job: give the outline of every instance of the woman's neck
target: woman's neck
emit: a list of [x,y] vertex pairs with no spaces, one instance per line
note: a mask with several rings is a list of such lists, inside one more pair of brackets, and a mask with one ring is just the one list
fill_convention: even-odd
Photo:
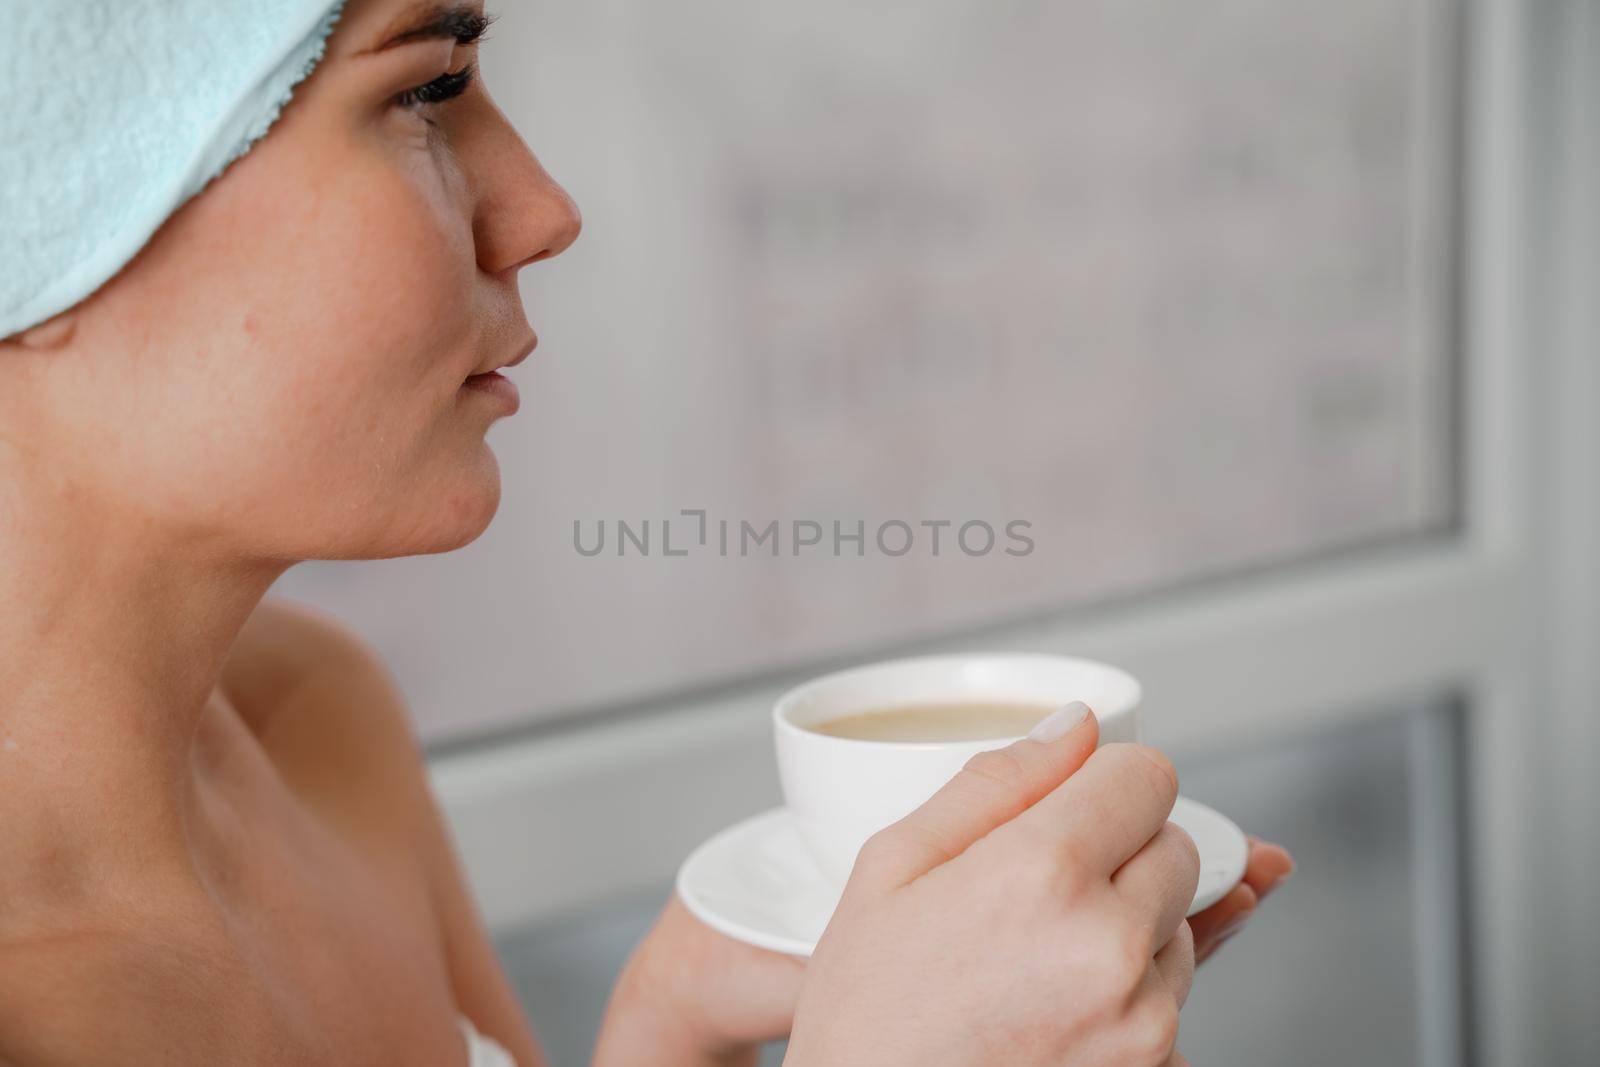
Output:
[[8,813],[0,830],[0,867],[73,861],[72,870],[116,875],[110,864],[159,858],[188,862],[194,842],[198,729],[234,638],[284,566],[228,560],[196,538],[182,538],[146,519],[115,513],[0,440],[0,678],[0,806]]

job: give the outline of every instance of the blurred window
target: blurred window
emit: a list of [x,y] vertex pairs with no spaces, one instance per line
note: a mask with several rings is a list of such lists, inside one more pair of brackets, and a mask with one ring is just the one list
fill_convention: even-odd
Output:
[[525,409],[492,432],[506,487],[497,524],[467,551],[440,558],[298,568],[281,588],[332,607],[381,644],[433,739],[894,647],[924,637],[1454,528],[1451,216],[1455,208],[1456,5],[1442,0],[1235,0],[1199,5],[1170,0],[922,0],[911,4],[609,1],[507,8],[483,57],[490,86],[585,212],[585,235],[565,257],[524,271],[521,286],[543,347],[521,370]]

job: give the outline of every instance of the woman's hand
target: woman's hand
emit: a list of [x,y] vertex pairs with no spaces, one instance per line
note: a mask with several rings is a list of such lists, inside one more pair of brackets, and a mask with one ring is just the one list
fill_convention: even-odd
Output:
[[801,984],[805,961],[742,944],[717,932],[695,919],[675,893],[624,969],[610,1003],[595,1054],[594,1067],[712,1067],[739,1067],[757,1062],[760,1044],[788,1035]]
[[1048,719],[1034,737],[979,756],[919,810],[873,837],[861,852],[841,901],[808,966],[785,1067],[984,1067],[1001,1062],[1011,1067],[1167,1067],[1184,1062],[1175,1050],[1179,1012],[1193,979],[1194,943],[1184,916],[1198,882],[1199,859],[1192,839],[1166,821],[1177,795],[1177,777],[1165,756],[1141,745],[1111,744],[1097,750],[1098,724],[1088,713],[1075,725]]
[[[804,971],[803,960],[750,947],[717,933],[694,918],[674,894],[622,973],[602,1029],[594,1063],[598,1067],[646,1062],[663,1067],[728,1067],[755,1063],[760,1045],[789,1034]],[[1218,903],[1190,920],[1195,957],[1202,961],[1242,926],[1260,899],[1291,874],[1294,866],[1285,850],[1253,838],[1244,882]],[[1181,926],[1158,955],[1163,973],[1186,992],[1188,980],[1183,971],[1188,930]],[[1095,742],[1070,735],[1059,744],[1057,772],[1065,777],[1083,762]],[[1130,861],[1111,880],[1127,886]],[[1148,866],[1147,845],[1134,859]],[[1183,842],[1168,842],[1164,850],[1183,849]],[[943,931],[947,922],[929,928]],[[891,953],[887,966],[897,966]]]
[[1258,903],[1293,873],[1294,864],[1288,852],[1279,846],[1261,840],[1252,836],[1246,870],[1242,882],[1220,901],[1189,919],[1195,941],[1197,963],[1203,963],[1224,943],[1241,929],[1253,913]]

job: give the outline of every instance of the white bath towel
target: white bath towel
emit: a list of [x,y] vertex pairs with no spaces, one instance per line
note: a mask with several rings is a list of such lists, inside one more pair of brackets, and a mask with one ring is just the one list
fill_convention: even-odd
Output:
[[132,259],[167,218],[266,132],[295,88],[321,58],[343,0],[0,0],[0,176],[0,339],[39,323],[90,295]]
[[506,1049],[495,1041],[479,1032],[473,1022],[463,1014],[457,1018],[467,1046],[468,1058],[467,1067],[518,1067],[514,1059]]

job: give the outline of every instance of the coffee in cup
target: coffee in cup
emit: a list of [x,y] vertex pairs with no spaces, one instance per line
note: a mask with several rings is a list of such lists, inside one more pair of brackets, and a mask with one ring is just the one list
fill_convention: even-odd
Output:
[[813,724],[808,729],[831,736],[861,740],[914,742],[986,740],[1023,736],[1055,709],[1051,706],[1020,702],[976,701],[904,704],[855,712]]

